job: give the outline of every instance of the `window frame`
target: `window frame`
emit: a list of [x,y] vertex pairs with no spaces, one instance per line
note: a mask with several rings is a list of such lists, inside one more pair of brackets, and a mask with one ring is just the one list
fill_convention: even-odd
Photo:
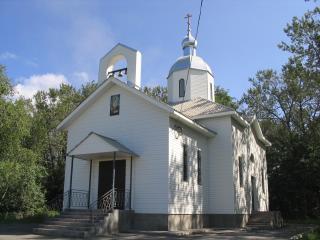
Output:
[[186,182],[188,181],[188,159],[187,148],[187,144],[183,144],[183,174],[182,178],[183,176],[183,181]]
[[261,168],[261,172],[262,182],[262,190],[264,194],[265,192],[265,181],[264,170],[265,169]]
[[[180,97],[185,97],[186,89],[186,84],[184,79],[182,77],[179,81],[179,97],[182,98]],[[181,86],[182,85],[184,86]]]
[[202,156],[201,151],[202,153],[201,149],[198,149],[197,152],[197,181],[198,185],[202,185]]
[[[115,116],[120,115],[120,94],[113,94],[115,95],[111,95],[110,98],[110,102],[109,106],[110,110],[110,116]],[[112,99],[115,98],[118,97],[119,101],[118,102],[118,106],[116,107],[117,111],[114,112],[112,105],[114,100]]]
[[239,156],[238,161],[239,161],[238,163],[239,179],[239,184],[242,189],[244,184],[243,172],[244,158],[241,156]]

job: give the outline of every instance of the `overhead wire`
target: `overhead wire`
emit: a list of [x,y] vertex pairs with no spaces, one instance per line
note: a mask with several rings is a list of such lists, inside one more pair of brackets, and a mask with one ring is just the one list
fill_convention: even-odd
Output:
[[[190,59],[190,64],[188,68],[187,74],[186,83],[184,87],[185,88],[184,90],[184,94],[180,109],[180,112],[182,112],[182,109],[185,98],[186,91],[188,83],[189,78],[189,74],[192,63],[193,53],[194,55],[195,48],[193,48],[192,53]],[[202,9],[204,0],[201,0],[199,11],[199,13],[197,23],[195,39],[195,44],[196,44],[198,36],[199,29],[202,12]]]

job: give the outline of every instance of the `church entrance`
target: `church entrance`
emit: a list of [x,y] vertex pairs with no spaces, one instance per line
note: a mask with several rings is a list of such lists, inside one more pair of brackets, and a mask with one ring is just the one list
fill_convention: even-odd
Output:
[[[115,163],[115,208],[118,209],[124,209],[125,187],[125,179],[126,165],[126,161],[124,160],[116,160]],[[98,194],[98,199],[102,199],[103,195],[107,193],[112,191],[113,171],[113,161],[102,161],[100,162],[99,163],[99,171]],[[99,207],[103,203],[98,203]],[[110,201],[113,199],[109,197]],[[113,193],[110,193],[110,197],[111,195]],[[104,200],[105,202],[105,197]]]

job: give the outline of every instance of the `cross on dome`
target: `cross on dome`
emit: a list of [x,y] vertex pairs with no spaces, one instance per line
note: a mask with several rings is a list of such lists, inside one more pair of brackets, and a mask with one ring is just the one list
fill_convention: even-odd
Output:
[[184,56],[195,55],[196,55],[197,42],[193,36],[192,37],[191,30],[191,19],[192,15],[188,13],[185,17],[186,20],[187,18],[187,34],[183,40],[182,42],[182,46],[184,54]]

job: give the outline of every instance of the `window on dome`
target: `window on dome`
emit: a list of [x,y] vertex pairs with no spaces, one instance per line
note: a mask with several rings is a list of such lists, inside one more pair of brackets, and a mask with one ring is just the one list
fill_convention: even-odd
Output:
[[180,79],[179,82],[179,97],[185,97],[185,80],[184,79]]

